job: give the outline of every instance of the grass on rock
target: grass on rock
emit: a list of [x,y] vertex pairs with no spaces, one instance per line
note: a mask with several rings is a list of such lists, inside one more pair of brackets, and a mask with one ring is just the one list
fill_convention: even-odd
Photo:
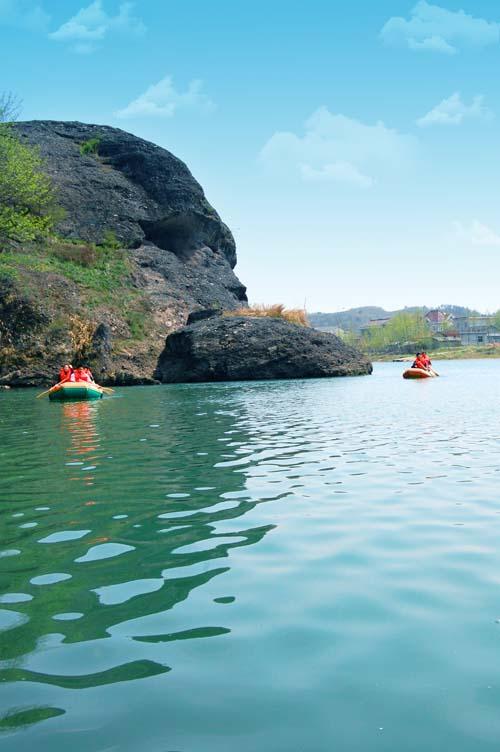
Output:
[[[11,278],[28,297],[35,300],[44,294],[45,278],[40,279],[37,273],[55,274],[78,285],[81,302],[79,313],[86,327],[93,331],[104,309],[130,331],[123,341],[140,341],[150,335],[149,304],[143,293],[134,286],[131,273],[132,266],[126,249],[122,249],[113,233],[108,233],[102,244],[97,245],[89,242],[64,240],[53,236],[37,243],[9,246],[0,253],[0,277]],[[72,311],[68,307],[64,288],[58,289],[57,285],[51,285],[50,299],[53,306],[59,306],[60,314],[52,323],[49,328],[55,332],[59,329],[66,331],[76,329],[71,320]]]
[[270,305],[254,305],[227,311],[223,314],[228,317],[234,317],[241,316],[262,318],[264,317],[281,319],[293,324],[305,327],[309,327],[309,324],[305,310],[301,309],[288,309],[282,304],[274,304]]
[[129,265],[125,252],[109,245],[98,245],[82,242],[71,242],[54,238],[50,238],[40,243],[25,245],[18,249],[12,247],[0,253],[0,275],[17,278],[21,269],[32,271],[57,273],[85,288],[99,292],[112,291],[118,287],[131,286]]

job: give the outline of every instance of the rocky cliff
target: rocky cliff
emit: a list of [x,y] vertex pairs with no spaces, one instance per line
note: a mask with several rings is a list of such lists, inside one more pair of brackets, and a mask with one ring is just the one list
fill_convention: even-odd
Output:
[[352,375],[371,372],[371,365],[357,352],[345,346],[339,339],[279,320],[223,315],[246,304],[246,290],[234,273],[236,250],[232,234],[205,197],[202,189],[182,162],[166,150],[115,128],[71,122],[34,121],[15,125],[19,139],[37,147],[57,191],[61,212],[55,234],[34,244],[6,243],[0,249],[0,385],[28,386],[52,383],[62,362],[89,363],[100,382],[110,384],[247,379],[295,378]]
[[231,315],[210,317],[204,320],[196,320],[170,335],[159,360],[156,375],[163,383],[270,379],[306,378],[361,375],[372,373],[371,363],[356,350],[346,345],[336,336],[319,332],[275,318],[252,318]]
[[63,212],[57,230],[57,236],[43,243],[0,248],[0,383],[17,385],[50,383],[60,362],[84,358],[92,363],[102,381],[109,383],[146,383],[151,380],[166,335],[185,323],[190,312],[201,308],[218,307],[229,310],[246,303],[245,288],[233,272],[236,259],[235,240],[184,163],[166,150],[118,129],[74,122],[33,121],[15,125],[19,138],[38,147],[56,187]]

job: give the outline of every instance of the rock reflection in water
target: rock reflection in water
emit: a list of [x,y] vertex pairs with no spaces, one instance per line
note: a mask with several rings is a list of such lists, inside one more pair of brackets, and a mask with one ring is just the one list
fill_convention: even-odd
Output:
[[486,752],[497,747],[500,734],[497,696],[499,529],[498,361],[447,363],[442,378],[418,384],[401,380],[399,363],[378,366],[372,379],[183,386],[122,390],[81,414],[34,400],[34,393],[11,392],[0,396],[0,539],[0,695],[2,752],[65,752],[69,742],[74,752],[161,750],[231,752],[310,750],[317,752],[395,750]]
[[[33,702],[30,687],[42,684],[68,689],[86,689],[153,676],[171,671],[166,647],[158,661],[158,646],[176,641],[224,636],[231,630],[223,624],[204,623],[204,614],[199,614],[199,623],[179,629],[169,616],[176,605],[186,601],[195,590],[228,571],[231,549],[258,543],[273,525],[246,528],[235,523],[258,504],[245,491],[245,476],[227,466],[227,446],[221,441],[234,425],[234,414],[225,414],[209,403],[209,414],[193,415],[199,405],[181,388],[157,405],[161,423],[148,419],[130,405],[133,394],[100,403],[72,403],[48,406],[51,462],[64,467],[64,477],[47,466],[35,501],[42,519],[36,531],[11,529],[10,545],[18,547],[22,553],[3,564],[0,582],[1,593],[25,593],[34,600],[16,604],[26,618],[0,646],[0,680],[21,688],[24,709]],[[30,450],[19,461],[28,464],[47,449],[43,441],[32,439]],[[21,493],[18,507],[26,510],[26,520],[33,512],[33,498]],[[124,629],[128,636],[126,661],[119,641]],[[218,525],[233,520],[231,531],[218,532]],[[44,586],[33,587],[32,580],[45,575]],[[60,614],[79,614],[79,619],[55,619]],[[57,705],[64,709],[64,695],[58,696]],[[51,577],[52,572],[67,575],[66,579]],[[36,714],[29,714],[31,724],[37,720]],[[239,441],[247,439],[238,428]],[[39,720],[52,716],[41,712]]]

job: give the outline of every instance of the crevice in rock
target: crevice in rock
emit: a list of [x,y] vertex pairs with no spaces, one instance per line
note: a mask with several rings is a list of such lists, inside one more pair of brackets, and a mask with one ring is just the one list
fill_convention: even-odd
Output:
[[145,241],[149,241],[163,250],[170,251],[183,260],[188,260],[195,251],[203,247],[208,247],[214,252],[218,252],[220,230],[219,223],[208,217],[196,212],[179,213],[179,212],[155,221],[141,219],[140,224],[145,236]]
[[248,298],[246,293],[247,287],[241,284],[234,286],[228,286],[228,290],[233,293],[238,300],[247,304]]
[[188,258],[196,248],[196,229],[190,217],[185,215],[175,215],[171,217],[157,221],[148,221],[144,220],[140,222],[142,228],[145,234],[145,240],[150,241],[161,249],[170,251],[181,258]]

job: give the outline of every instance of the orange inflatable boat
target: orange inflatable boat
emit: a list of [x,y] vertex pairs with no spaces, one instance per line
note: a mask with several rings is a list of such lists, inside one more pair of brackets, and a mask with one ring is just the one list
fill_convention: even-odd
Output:
[[403,376],[404,379],[416,379],[435,378],[435,373],[431,372],[421,369],[412,367],[404,371]]

